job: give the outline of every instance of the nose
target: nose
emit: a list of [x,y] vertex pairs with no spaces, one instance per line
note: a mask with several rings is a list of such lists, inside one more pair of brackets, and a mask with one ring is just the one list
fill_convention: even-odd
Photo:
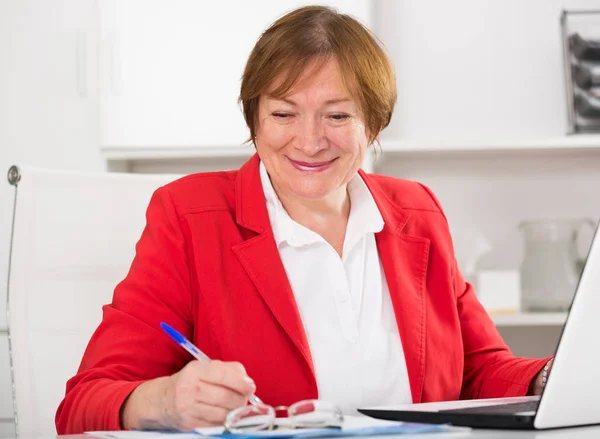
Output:
[[324,124],[320,121],[318,117],[303,117],[300,123],[300,129],[297,144],[297,148],[308,156],[312,156],[316,154],[327,147],[326,131]]

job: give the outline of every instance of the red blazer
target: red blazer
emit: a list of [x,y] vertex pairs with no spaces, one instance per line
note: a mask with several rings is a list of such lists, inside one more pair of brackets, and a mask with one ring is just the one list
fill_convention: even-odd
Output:
[[[165,321],[183,333],[210,357],[227,361],[240,361],[257,384],[257,396],[270,405],[287,405],[302,399],[319,397],[307,338],[272,233],[259,174],[258,157],[254,156],[238,171],[192,174],[156,190],[147,208],[147,224],[136,247],[136,254],[127,277],[116,287],[112,303],[103,307],[103,319],[89,343],[76,376],[68,381],[65,396],[55,416],[58,434],[120,429],[119,410],[126,397],[140,382],[179,371],[192,358],[163,332],[158,324]],[[435,196],[422,184],[384,176],[361,173],[383,216],[386,226],[375,236],[389,288],[407,364],[413,402],[525,395],[533,378],[546,361],[513,357],[471,289],[458,272],[446,218]]]

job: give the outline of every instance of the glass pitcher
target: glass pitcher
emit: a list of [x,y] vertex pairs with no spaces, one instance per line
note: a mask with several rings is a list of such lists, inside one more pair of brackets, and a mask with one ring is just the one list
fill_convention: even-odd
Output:
[[578,253],[578,239],[579,233],[584,225],[589,225],[594,229],[594,222],[588,219],[524,221],[519,224],[519,229],[523,235],[525,245],[523,258],[520,269],[521,281],[522,307],[523,311],[561,312],[569,309],[585,261]]

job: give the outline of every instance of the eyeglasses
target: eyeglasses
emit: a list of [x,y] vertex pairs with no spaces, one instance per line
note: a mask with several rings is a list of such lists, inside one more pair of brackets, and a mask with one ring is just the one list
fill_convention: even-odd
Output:
[[[294,403],[290,406],[284,406],[272,407],[261,402],[257,404],[240,407],[229,412],[225,420],[224,426],[227,432],[235,434],[240,434],[283,427],[288,428],[318,428],[341,427],[344,419],[342,412],[337,406],[326,401],[316,400],[305,400]],[[287,412],[287,418],[277,417],[277,412]]]

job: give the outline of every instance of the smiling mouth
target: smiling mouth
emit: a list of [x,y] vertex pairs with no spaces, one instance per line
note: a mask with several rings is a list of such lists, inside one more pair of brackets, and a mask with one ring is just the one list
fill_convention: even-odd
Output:
[[329,168],[337,158],[327,161],[315,162],[311,162],[297,161],[292,159],[288,157],[288,161],[289,160],[293,167],[301,171],[308,172],[320,172],[325,170]]

